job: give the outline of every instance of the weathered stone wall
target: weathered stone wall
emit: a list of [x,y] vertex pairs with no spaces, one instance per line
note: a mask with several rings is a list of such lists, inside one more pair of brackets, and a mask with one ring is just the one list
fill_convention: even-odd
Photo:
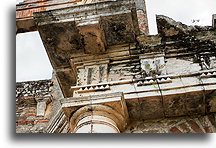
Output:
[[[92,91],[90,86],[81,88],[77,92],[75,91],[74,96],[84,96],[108,93],[119,91],[124,91],[130,119],[135,120],[141,118],[145,120],[164,117],[175,118],[179,116],[196,115],[202,115],[215,113],[215,90],[209,86],[204,86],[204,84],[210,85],[215,83],[214,68],[215,70],[215,33],[212,27],[187,26],[164,16],[157,16],[158,30],[160,34],[153,36],[146,36],[142,35],[137,37],[137,44],[135,45],[131,44],[122,46],[108,47],[106,55],[101,56],[101,59],[105,58],[109,59],[107,72],[108,82],[119,81],[115,83],[121,83],[123,85],[111,86],[110,90],[105,88],[100,90]],[[136,86],[132,84],[125,84],[128,83],[120,80],[132,80],[141,78],[161,76],[159,75],[167,75],[172,77],[172,84],[164,84],[154,83],[146,89],[150,90],[150,87],[157,89],[157,87],[159,92],[157,97],[150,97],[153,92],[146,92],[146,94],[139,95],[140,99],[134,99],[137,94],[132,95],[134,91],[146,91],[144,89],[140,88],[134,89]],[[94,56],[85,56],[83,57],[79,56],[80,61],[84,61],[93,60]],[[90,73],[95,76],[94,80],[100,80],[96,75],[97,71]],[[80,78],[83,78],[85,72],[81,73]],[[78,82],[84,82],[84,79],[78,79]],[[79,83],[76,85],[86,85],[86,83]],[[96,67],[97,64],[92,63],[91,66]],[[96,57],[100,60],[100,54]],[[204,74],[198,74],[203,70]],[[175,89],[171,90],[171,87],[176,87]],[[168,94],[169,90],[172,94]],[[149,97],[145,96],[149,93]],[[180,95],[183,93],[187,93],[184,95]],[[198,90],[202,90],[199,93]]]
[[[58,100],[62,97],[62,94],[55,77],[51,80],[34,81],[26,82],[21,82],[17,83],[17,93],[16,106],[17,104],[16,113],[16,133],[42,133],[46,132],[47,127],[53,123],[47,123],[56,115],[57,115],[61,107]],[[171,118],[154,120],[136,121],[131,121],[123,133],[211,133],[215,132],[215,118],[214,114],[210,114],[206,116],[179,117],[175,117]],[[53,98],[51,103],[47,107],[46,112],[44,117],[36,117],[37,111],[37,103],[35,100],[36,93],[38,95],[43,95],[52,94]],[[55,132],[61,132],[66,133],[70,130],[66,121],[62,122],[56,130],[55,128]]]
[[[159,35],[152,36],[148,36],[142,35],[137,37],[137,44],[128,44],[121,46],[112,47],[108,48],[104,55],[97,55],[98,60],[106,59],[108,66],[107,72],[108,82],[136,78],[146,77],[146,76],[170,74],[176,75],[187,74],[215,68],[215,45],[214,30],[210,27],[191,27],[181,24],[181,25],[168,17],[158,16],[158,23]],[[159,53],[164,54],[164,63],[161,67],[161,70],[153,72],[147,72],[147,69],[143,68],[140,62],[140,55],[150,54],[155,55]],[[95,59],[97,57],[89,54],[85,56],[81,54],[77,56],[77,62]],[[84,72],[80,71],[78,76],[77,85],[83,85],[84,80],[80,80],[84,77]]]
[[157,24],[159,35],[151,36],[141,36],[137,37],[138,42],[141,49],[137,52],[145,54],[150,53],[158,53],[156,52],[164,53],[166,74],[183,74],[196,72],[202,70],[215,69],[215,44],[216,42],[214,29],[210,26],[205,27],[195,26],[188,26],[164,16],[157,16]]
[[53,86],[51,88],[52,101],[51,104],[51,109],[50,113],[48,117],[49,118],[49,122],[47,126],[46,127],[45,132],[48,133],[68,133],[69,129],[69,126],[68,121],[67,121],[63,111],[60,103],[60,99],[64,98],[62,91],[62,89],[59,85],[58,81],[56,77],[56,73],[54,71],[53,73],[52,80]]
[[137,16],[139,25],[139,27],[141,34],[148,35],[149,33],[148,23],[147,14],[145,0],[135,0],[137,12]]
[[205,116],[185,117],[173,118],[156,120],[144,121],[132,121],[132,122],[127,128],[124,132],[125,133],[215,133],[215,119],[214,114],[210,114],[212,115]]
[[37,116],[37,103],[36,98],[41,97],[50,96],[50,87],[52,86],[52,82],[49,80],[41,80],[39,81],[19,82],[16,85],[16,132],[19,133],[37,133],[44,132],[44,129],[49,121],[48,116],[51,106],[51,104],[48,104],[46,108],[45,115],[43,116]]
[[[49,5],[52,3],[45,3],[51,10],[34,13],[34,20],[54,69],[54,74],[52,80],[48,80],[17,83],[16,104],[17,102],[17,133],[42,132],[42,133],[99,132],[103,132],[102,127],[106,127],[107,132],[144,133],[210,133],[215,132],[215,105],[216,100],[215,96],[216,92],[215,49],[216,45],[215,30],[213,27],[188,26],[174,20],[165,16],[157,16],[158,35],[149,36],[145,4],[144,0],[126,1],[108,1],[95,3],[92,0],[82,1],[82,4],[89,3],[85,5],[75,5],[74,0],[69,0],[63,4]],[[26,11],[22,8],[28,7],[28,3],[23,5],[19,5],[17,12]],[[40,3],[33,3],[39,7]],[[21,19],[21,23],[25,23]],[[67,5],[71,7],[65,7]]]
[[[63,99],[63,94],[54,73],[53,72],[53,76],[51,80],[28,81],[26,82],[17,82],[16,85],[16,133],[47,133],[51,132],[56,133],[67,133],[69,130],[68,123],[66,119],[62,110],[61,105],[59,101],[62,97]],[[38,105],[40,98],[43,102],[43,98],[47,98],[48,96],[50,100],[46,103],[46,106],[44,114],[45,115],[38,115],[38,112],[41,112],[40,108],[38,108]]]

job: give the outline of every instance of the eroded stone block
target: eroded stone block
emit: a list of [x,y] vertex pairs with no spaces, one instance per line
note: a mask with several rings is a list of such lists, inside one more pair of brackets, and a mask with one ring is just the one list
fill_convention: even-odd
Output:
[[216,112],[216,91],[206,91],[205,94],[206,92],[205,96],[206,94],[206,109],[207,113],[211,113]]
[[79,31],[83,38],[84,42],[85,53],[90,54],[101,54],[105,52],[105,44],[106,46],[103,33],[101,29],[100,28],[99,24],[92,24],[94,25],[79,26]]
[[148,76],[161,75],[166,74],[165,69],[165,67],[164,54],[160,54],[154,53],[156,54],[149,54],[141,56],[140,55],[140,59],[141,67],[143,71],[143,75]]
[[116,45],[120,44],[127,43],[135,42],[135,29],[134,27],[132,18],[131,13],[127,14],[123,14],[112,16],[101,17],[100,22],[101,26],[105,33],[105,38],[108,46],[112,45]]
[[186,114],[187,113],[186,110],[186,106],[185,108],[186,103],[186,99],[184,94],[175,94],[177,95],[173,95],[163,96],[163,102],[164,106],[165,114],[166,117],[181,116]]
[[50,97],[46,97],[42,98],[35,98],[37,102],[37,116],[42,116],[42,118],[45,114],[46,109],[47,105],[51,100],[50,101]]
[[135,119],[136,120],[140,119],[141,115],[141,108],[140,104],[139,99],[127,99],[126,102],[127,107],[129,116],[131,119]]
[[83,51],[82,37],[79,32],[79,31],[76,26],[75,22],[69,22],[67,23],[61,23],[51,24],[39,26],[38,27],[39,32],[46,49],[47,52],[50,58],[50,60],[54,68],[63,67],[69,66],[69,60],[72,55],[72,54],[79,53]]
[[189,115],[194,114],[205,114],[205,109],[206,109],[205,105],[205,101],[204,92],[190,92],[192,93],[188,93],[186,96],[186,108],[187,112]]
[[140,103],[140,109],[141,119],[147,119],[162,118],[164,117],[164,113],[163,109],[164,110],[162,102],[162,100],[161,96],[157,97],[150,97],[139,99]]

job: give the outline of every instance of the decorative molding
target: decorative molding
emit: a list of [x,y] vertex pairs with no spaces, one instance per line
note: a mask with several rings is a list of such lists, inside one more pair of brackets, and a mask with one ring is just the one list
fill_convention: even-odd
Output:
[[68,123],[67,119],[62,109],[61,108],[59,109],[58,110],[54,116],[49,122],[48,127],[47,125],[46,132],[49,133],[61,133],[65,127],[66,126],[65,123],[69,124]]
[[81,26],[89,24],[93,24],[98,23],[101,16],[106,16],[130,13],[132,8],[136,8],[135,4],[133,0],[117,0],[112,1],[104,1],[95,3],[91,3],[83,5],[77,5],[63,8],[59,9],[55,9],[48,11],[54,14],[56,19],[53,19],[52,16],[48,16],[45,12],[46,11],[34,13],[34,18],[38,26],[39,25],[51,24],[54,23],[76,21],[78,26]]
[[80,93],[84,93],[96,91],[109,90],[110,89],[110,85],[109,84],[105,84],[101,85],[99,84],[97,85],[93,85],[88,87],[84,86],[85,87],[80,87],[80,89],[76,92]]
[[[103,115],[98,112],[107,112],[107,117],[112,119],[114,122],[117,116],[118,117],[117,119],[121,121],[121,123],[115,122],[118,126],[119,130],[122,131],[125,127],[127,124],[129,116],[123,92],[119,92],[117,93],[110,93],[98,95],[93,95],[86,97],[78,97],[64,98],[60,100],[63,109],[67,117],[72,121],[71,125],[72,129],[72,132],[75,127],[78,119],[80,115],[85,115],[89,116],[88,112],[93,112],[94,110],[95,115]],[[70,119],[71,117],[74,119]],[[111,117],[114,116],[115,118]]]
[[[110,132],[109,130],[111,127],[111,132],[114,133],[120,133],[120,129],[122,132],[125,128],[126,123],[127,125],[127,119],[122,114],[122,113],[106,105],[101,105],[96,104],[94,105],[88,105],[81,108],[76,111],[73,115],[70,120],[71,132],[73,133],[77,133],[77,131],[79,131],[78,133],[86,133],[88,132],[93,133],[98,131],[102,132],[107,130],[108,127],[108,132]],[[103,125],[105,129],[101,130],[103,129],[97,127],[98,123],[99,125]],[[83,128],[84,126],[85,130],[84,131],[80,128]]]
[[139,80],[138,79],[137,86],[147,85],[156,84],[167,83],[171,83],[172,81],[170,77],[164,76],[160,76],[162,77],[158,77],[156,78],[150,77]]
[[202,78],[215,77],[216,77],[216,71],[208,71],[206,72],[202,72],[200,76]]

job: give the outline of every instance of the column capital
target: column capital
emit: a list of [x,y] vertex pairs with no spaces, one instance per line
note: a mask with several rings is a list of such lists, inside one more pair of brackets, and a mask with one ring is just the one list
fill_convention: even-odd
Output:
[[[104,122],[106,124],[110,124],[108,125],[114,127],[116,126],[119,131],[123,131],[126,126],[128,122],[128,111],[126,105],[126,104],[123,93],[111,93],[109,94],[97,95],[85,97],[79,97],[65,98],[61,100],[62,107],[66,115],[70,121],[71,131],[75,132],[77,126],[81,125],[81,123],[85,117],[86,119],[85,123],[88,120],[91,122],[97,123],[100,122],[100,123]],[[88,119],[91,116],[92,120]]]
[[37,97],[35,97],[35,99],[37,103],[41,102],[45,102],[47,105],[50,101],[51,103],[51,96],[49,95],[50,96]]
[[[123,131],[127,123],[126,124],[126,120],[122,115],[112,108],[108,106],[103,105],[99,105],[95,104],[97,105],[91,105],[85,106],[77,110],[70,119],[71,132],[73,133],[77,133],[80,129],[87,125],[91,126],[95,126],[97,127],[90,128],[86,131],[85,132],[95,133],[100,132],[109,132],[120,133],[120,131]],[[108,127],[110,128],[109,131],[103,130],[100,128],[98,128],[97,125],[102,125],[106,126],[104,128]],[[83,131],[82,129],[81,132]],[[111,132],[110,130],[111,128]]]

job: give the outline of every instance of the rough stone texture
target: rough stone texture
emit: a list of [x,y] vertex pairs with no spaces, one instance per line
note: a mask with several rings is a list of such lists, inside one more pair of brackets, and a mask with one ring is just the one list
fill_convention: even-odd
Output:
[[132,19],[133,19],[131,15],[129,14],[120,14],[122,15],[115,16],[105,17],[101,19],[101,27],[102,25],[104,32],[105,30],[105,35],[106,41],[108,46],[121,44],[134,42],[135,40],[135,36],[134,27],[132,23],[133,22]]
[[[76,5],[67,7],[34,13],[34,20],[38,28],[47,52],[54,69],[54,73],[52,81],[45,81],[17,83],[17,132],[71,133],[77,131],[73,129],[89,129],[85,132],[94,132],[90,126],[97,122],[100,126],[94,131],[101,131],[100,127],[114,127],[115,131],[130,133],[210,133],[215,132],[215,96],[216,86],[215,45],[216,41],[215,36],[215,28],[208,26],[204,27],[196,26],[187,26],[168,17],[164,16],[157,16],[158,35],[148,36],[147,33],[148,28],[146,17],[145,3],[141,0],[129,1],[106,1],[98,2],[87,0],[85,5]],[[51,95],[51,101],[47,105],[45,111],[45,115],[41,117],[36,116],[38,111],[44,110],[45,104],[41,110],[40,105],[36,102],[37,98],[45,98]],[[27,120],[27,116],[30,114],[31,115]]]
[[[165,52],[165,57],[166,67],[168,71],[167,74],[177,74],[178,72],[182,73],[189,73],[201,70],[211,69],[215,67],[215,60],[214,56],[216,51],[215,50],[215,33],[212,27],[187,26],[179,22],[175,22],[175,21],[167,17],[163,16],[157,16],[157,23],[159,35],[161,38],[161,44],[158,42],[154,43],[154,41],[150,46],[147,42],[152,38],[152,36],[147,39],[149,37],[144,37],[140,36],[138,39],[140,46],[144,48],[141,49],[141,53],[160,52]],[[185,66],[179,66],[183,64]],[[159,36],[154,36],[157,38]]]
[[42,11],[55,9],[58,8],[62,8],[67,6],[71,6],[81,2],[81,0],[80,1],[78,0],[33,0],[29,1],[27,0],[25,1],[20,3],[16,5],[16,33],[20,33],[32,31],[36,31],[37,29],[37,27],[34,20],[33,19],[33,13]]
[[87,5],[79,5],[63,8],[65,9],[57,9],[46,11],[34,13],[34,19],[38,27],[39,32],[54,69],[55,69],[60,85],[63,89],[63,92],[65,96],[69,97],[73,96],[70,90],[70,86],[76,85],[77,77],[77,73],[71,70],[70,63],[70,59],[77,57],[82,54],[91,55],[95,55],[95,56],[103,54],[107,50],[106,46],[115,45],[126,43],[135,42],[135,35],[139,35],[139,30],[137,18],[135,9],[136,9],[134,1],[124,0],[125,1],[120,0],[116,1],[106,1],[95,3],[91,3]]
[[36,98],[39,97],[37,96],[42,97],[50,95],[50,87],[52,86],[52,82],[49,80],[43,80],[39,81],[19,82],[18,81],[16,88],[16,132],[19,133],[43,133],[46,126],[49,121],[48,116],[51,104],[48,104],[46,108],[45,114],[42,116],[37,116],[37,103]]
[[[16,92],[16,133],[49,133],[50,131],[60,133],[60,132],[65,133],[69,131],[67,122],[62,110],[61,105],[59,101],[59,99],[63,98],[63,95],[56,78],[54,72],[52,80],[29,81],[27,82],[19,82],[17,83]],[[37,109],[39,104],[39,107],[42,100],[43,104],[43,99],[46,103],[41,105],[44,107],[45,104],[45,107],[43,111],[42,115],[40,109],[39,113]],[[49,100],[45,100],[43,98],[47,99],[47,95],[49,98]],[[53,127],[53,123],[55,124],[54,129]],[[39,99],[40,101],[37,100]]]
[[146,11],[142,10],[137,10],[137,15],[139,26],[140,32],[143,34],[148,35],[149,33],[149,31],[148,24]]
[[135,0],[137,12],[137,16],[139,25],[139,27],[141,34],[143,34],[148,35],[149,33],[148,23],[147,14],[145,0]]
[[35,98],[37,102],[37,116],[44,116],[45,115],[46,107],[47,109],[47,104],[49,104],[51,100],[50,97],[44,97],[40,98]]
[[51,81],[49,80],[38,80],[40,81],[35,81],[21,82],[17,82],[16,85],[16,96],[17,98],[28,97],[26,96],[31,97],[38,97],[48,95],[50,91],[50,87],[53,85]]
[[214,122],[212,123],[211,121],[214,115],[211,115],[207,116],[203,116],[187,117],[183,117],[168,119],[151,120],[141,121],[132,121],[132,122],[124,132],[125,133],[179,133],[215,133],[215,129]]

